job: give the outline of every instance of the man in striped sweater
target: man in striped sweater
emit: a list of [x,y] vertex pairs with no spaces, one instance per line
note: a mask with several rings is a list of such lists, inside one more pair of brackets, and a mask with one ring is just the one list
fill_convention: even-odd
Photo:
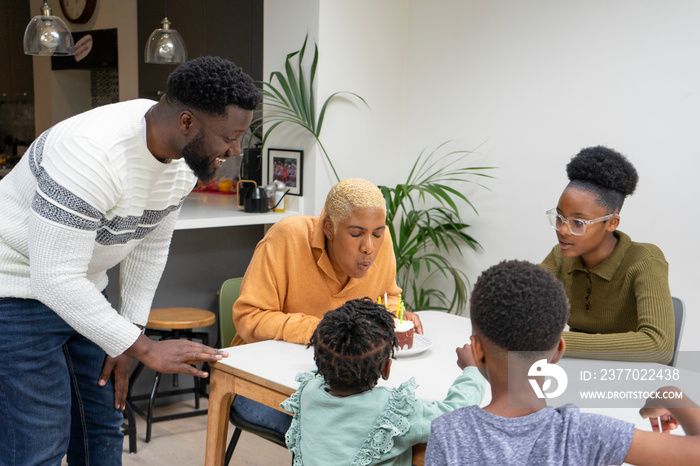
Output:
[[[0,464],[59,464],[67,452],[70,464],[121,465],[122,437],[120,430],[132,357],[161,372],[207,376],[190,364],[219,360],[223,356],[216,349],[185,340],[153,341],[142,334],[165,263],[174,226],[183,200],[199,178],[206,181],[227,157],[241,154],[239,140],[250,124],[253,111],[262,99],[251,78],[232,62],[214,57],[201,57],[180,66],[169,76],[166,94],[157,102],[140,99],[99,107],[56,124],[35,140],[16,167],[0,183],[0,416]],[[114,309],[104,296],[108,269],[120,264],[120,308]]]

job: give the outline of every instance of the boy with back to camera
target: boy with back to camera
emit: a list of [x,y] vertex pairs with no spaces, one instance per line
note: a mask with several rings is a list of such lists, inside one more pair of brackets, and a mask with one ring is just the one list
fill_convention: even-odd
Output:
[[[700,459],[700,408],[675,387],[660,387],[657,398],[649,398],[640,413],[643,418],[650,418],[653,432],[639,431],[630,423],[601,415],[580,412],[573,404],[555,408],[546,406],[546,400],[537,397],[529,383],[528,370],[534,362],[544,359],[553,364],[559,361],[565,348],[562,332],[569,315],[569,306],[562,284],[544,269],[525,261],[505,261],[484,271],[476,283],[471,298],[471,315],[472,325],[471,348],[477,367],[491,384],[492,400],[486,407],[470,406],[444,415],[433,422],[426,452],[426,465],[464,465],[547,464],[578,465],[627,463],[641,465],[697,464]],[[681,425],[687,436],[660,435],[656,432],[667,432]],[[664,399],[671,392],[683,398]]]

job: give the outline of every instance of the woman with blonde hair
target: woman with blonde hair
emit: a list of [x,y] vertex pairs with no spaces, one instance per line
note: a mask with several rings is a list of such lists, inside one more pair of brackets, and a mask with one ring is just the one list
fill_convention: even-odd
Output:
[[[257,246],[243,280],[239,298],[233,306],[233,318],[237,331],[232,345],[275,339],[296,343],[307,344],[324,314],[352,299],[386,297],[389,310],[396,310],[401,290],[395,282],[396,264],[391,239],[385,226],[386,204],[380,189],[371,182],[361,179],[346,179],[335,185],[328,194],[321,216],[293,216],[285,218],[273,225]],[[234,401],[233,408],[241,415],[259,424],[272,417],[283,416],[282,422],[268,426],[284,433],[289,423],[289,417],[270,408],[263,417],[258,414],[265,407],[239,396]],[[406,318],[414,322],[417,333],[422,333],[422,327],[417,314],[406,312]]]

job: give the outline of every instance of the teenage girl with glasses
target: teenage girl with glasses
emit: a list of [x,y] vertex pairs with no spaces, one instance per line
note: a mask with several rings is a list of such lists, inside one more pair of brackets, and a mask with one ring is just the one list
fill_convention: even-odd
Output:
[[626,197],[634,192],[638,179],[636,169],[624,156],[613,150],[599,146],[584,149],[571,160],[566,168],[570,182],[563,192],[556,208],[547,212],[548,219],[556,231],[558,242],[541,265],[555,275],[564,285],[571,305],[569,324],[570,330],[564,333],[568,353],[576,357],[652,361],[666,364],[671,360],[674,343],[674,320],[672,300],[668,282],[668,265],[661,250],[652,244],[633,242],[628,235],[617,230],[620,220],[620,210]]

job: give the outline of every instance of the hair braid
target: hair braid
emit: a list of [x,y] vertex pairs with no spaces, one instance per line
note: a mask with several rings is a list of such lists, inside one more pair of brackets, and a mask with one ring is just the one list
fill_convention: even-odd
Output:
[[394,323],[393,318],[383,305],[378,304],[367,298],[348,301],[337,309],[327,312],[316,329],[308,345],[314,347],[314,358],[319,372],[331,389],[353,389],[365,391],[374,387],[381,376],[382,367],[388,359],[392,358],[398,342],[394,332]]

